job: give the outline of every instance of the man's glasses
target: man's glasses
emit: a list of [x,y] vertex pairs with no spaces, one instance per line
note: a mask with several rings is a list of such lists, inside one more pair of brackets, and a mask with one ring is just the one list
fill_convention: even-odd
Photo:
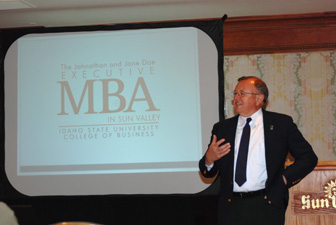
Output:
[[242,91],[238,92],[235,91],[231,93],[231,94],[233,98],[237,95],[240,97],[244,97],[249,94],[258,95],[260,94],[258,93],[251,93]]

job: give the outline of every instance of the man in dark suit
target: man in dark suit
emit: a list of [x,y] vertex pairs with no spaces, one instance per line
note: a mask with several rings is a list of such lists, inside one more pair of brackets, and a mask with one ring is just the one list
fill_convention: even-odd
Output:
[[[212,131],[211,142],[206,153],[200,161],[199,166],[201,173],[204,177],[215,177],[219,171],[220,181],[220,191],[218,205],[218,225],[283,225],[285,221],[285,213],[289,199],[288,189],[296,184],[314,169],[318,160],[311,146],[304,138],[291,118],[287,115],[266,111],[262,109],[268,98],[268,90],[266,84],[257,77],[241,77],[232,95],[234,107],[238,115],[215,124]],[[285,169],[285,163],[288,152],[295,158],[295,162]]]

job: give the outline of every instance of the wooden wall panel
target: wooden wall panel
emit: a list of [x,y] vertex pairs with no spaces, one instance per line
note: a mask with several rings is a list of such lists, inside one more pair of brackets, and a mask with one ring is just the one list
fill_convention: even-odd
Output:
[[327,50],[336,50],[336,12],[330,12],[328,13],[302,14],[294,15],[262,16],[240,17],[228,18],[224,23],[223,41],[224,43],[224,56],[235,55],[262,54],[271,53],[294,52],[316,51]]

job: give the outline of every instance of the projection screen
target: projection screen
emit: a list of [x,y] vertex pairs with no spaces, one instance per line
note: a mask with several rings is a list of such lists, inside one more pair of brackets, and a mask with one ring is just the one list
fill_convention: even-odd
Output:
[[209,36],[199,29],[191,27],[110,31],[76,32],[31,34],[21,37],[12,44],[5,58],[5,170],[10,182],[17,191],[29,196],[52,195],[138,194],[198,193],[210,185],[201,179],[198,170],[198,162],[209,144],[211,127],[218,119],[218,73],[217,69],[218,53],[215,45]]

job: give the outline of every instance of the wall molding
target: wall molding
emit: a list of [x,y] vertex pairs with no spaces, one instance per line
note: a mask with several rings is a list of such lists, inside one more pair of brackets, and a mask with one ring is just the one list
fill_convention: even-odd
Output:
[[224,56],[235,55],[264,54],[276,53],[293,52],[336,50],[336,12],[326,12],[324,13],[298,14],[288,15],[259,16],[237,17],[229,18],[223,23],[224,30],[223,34],[224,52]]

